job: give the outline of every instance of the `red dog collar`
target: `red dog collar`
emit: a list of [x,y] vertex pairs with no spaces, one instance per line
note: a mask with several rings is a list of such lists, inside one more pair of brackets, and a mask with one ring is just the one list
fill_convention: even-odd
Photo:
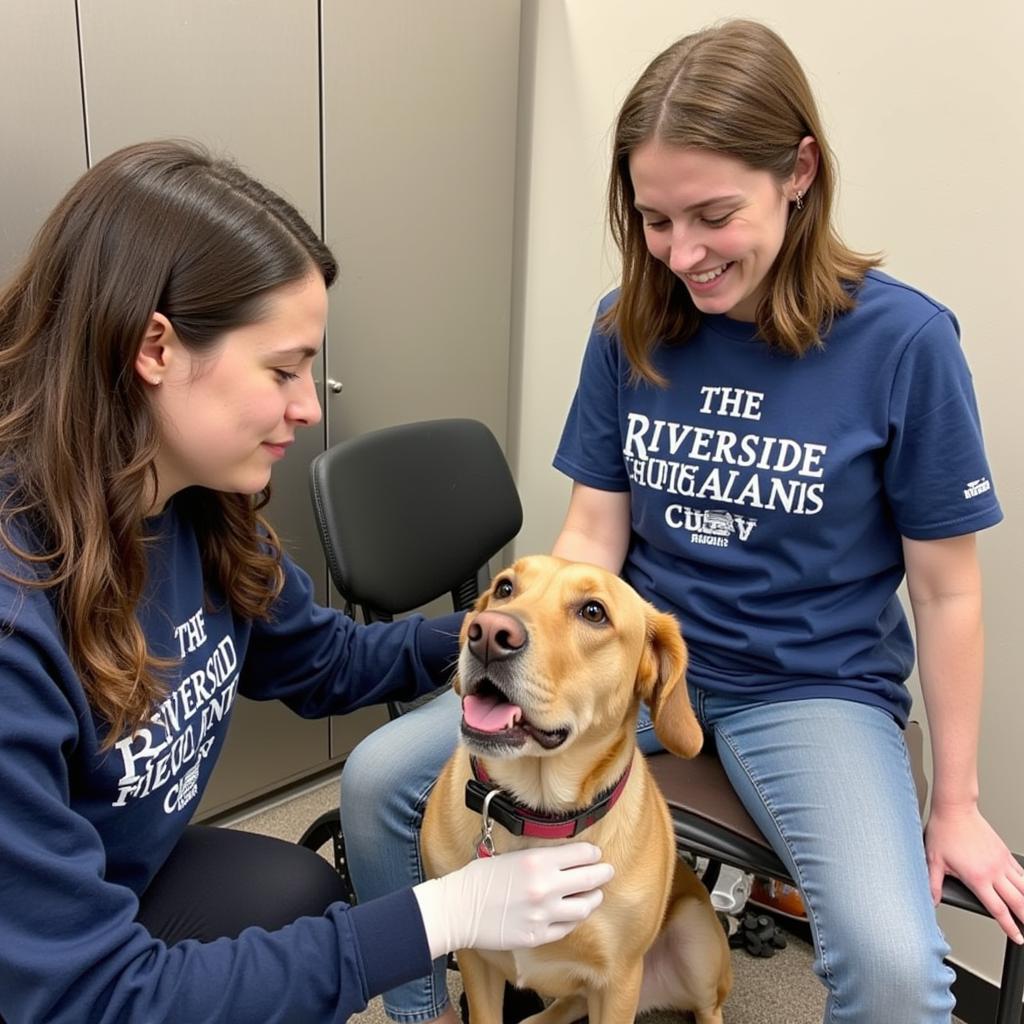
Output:
[[482,812],[487,793],[497,790],[497,794],[490,799],[488,815],[513,834],[546,839],[573,838],[605,816],[621,795],[631,772],[632,760],[616,784],[598,796],[594,802],[584,809],[562,815],[551,815],[517,804],[494,783],[476,757],[471,756],[470,761],[473,777],[466,784],[466,806],[473,811]]

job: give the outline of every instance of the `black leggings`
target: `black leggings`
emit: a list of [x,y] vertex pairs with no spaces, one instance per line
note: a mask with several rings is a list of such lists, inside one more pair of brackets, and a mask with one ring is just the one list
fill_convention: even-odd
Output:
[[137,919],[155,937],[170,945],[189,938],[208,942],[223,937],[234,938],[245,928],[255,925],[271,931],[304,916],[320,916],[331,903],[343,898],[342,882],[326,860],[302,846],[269,837],[225,828],[196,825],[187,827],[180,841],[141,898]]

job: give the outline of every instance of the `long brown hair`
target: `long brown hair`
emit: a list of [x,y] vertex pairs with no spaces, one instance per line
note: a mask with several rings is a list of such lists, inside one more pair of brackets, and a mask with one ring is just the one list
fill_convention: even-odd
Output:
[[[22,268],[0,294],[0,541],[26,568],[16,583],[50,589],[68,650],[94,710],[110,724],[105,746],[145,722],[165,690],[165,671],[171,663],[151,655],[135,613],[146,579],[144,516],[157,483],[154,463],[159,437],[155,415],[133,363],[153,311],[166,315],[182,342],[195,352],[212,349],[225,332],[260,320],[270,290],[302,279],[316,268],[330,286],[338,270],[330,252],[290,204],[230,163],[189,142],[162,141],[129,146],[107,157],[80,178],[44,223]],[[240,617],[264,618],[283,581],[280,544],[259,511],[270,498],[193,489],[182,493],[198,533],[207,580]]]
[[810,86],[795,56],[776,32],[757,22],[736,19],[682,38],[658,55],[641,75],[624,102],[617,119],[609,191],[609,220],[612,235],[622,255],[622,284],[617,300],[606,313],[603,326],[617,331],[635,376],[664,385],[649,358],[656,344],[685,342],[697,330],[701,317],[682,282],[648,252],[629,168],[630,154],[652,139],[674,146],[704,149],[736,158],[752,169],[769,171],[780,183],[793,173],[799,144],[806,135],[816,139],[820,153],[819,168],[800,212],[792,210],[781,249],[766,279],[766,288],[755,318],[762,339],[798,357],[821,343],[835,315],[853,308],[852,292],[879,257],[854,253],[839,238],[831,221],[837,173]]

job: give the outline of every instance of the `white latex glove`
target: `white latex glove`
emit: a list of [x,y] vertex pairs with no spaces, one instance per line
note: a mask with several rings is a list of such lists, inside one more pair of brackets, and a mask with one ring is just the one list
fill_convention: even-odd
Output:
[[569,933],[599,906],[604,896],[600,888],[615,875],[612,865],[600,862],[601,851],[591,843],[579,842],[571,844],[523,850],[475,860],[451,874],[416,885],[413,890],[420,907],[432,959],[458,949],[508,950],[533,947],[556,941]]

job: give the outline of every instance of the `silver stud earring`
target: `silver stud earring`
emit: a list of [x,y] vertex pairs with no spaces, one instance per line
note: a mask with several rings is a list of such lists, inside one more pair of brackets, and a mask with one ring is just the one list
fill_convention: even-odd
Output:
[[802,211],[804,207],[803,196],[804,198],[804,192],[801,190],[797,190],[795,198],[796,211]]

